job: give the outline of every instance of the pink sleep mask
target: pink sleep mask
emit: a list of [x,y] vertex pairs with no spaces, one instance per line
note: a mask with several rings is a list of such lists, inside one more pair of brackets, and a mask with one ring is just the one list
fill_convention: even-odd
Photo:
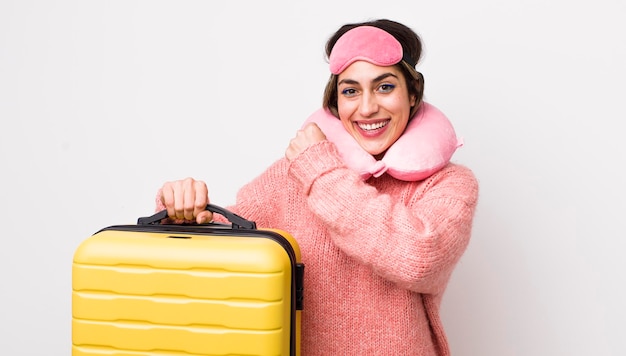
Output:
[[399,41],[387,32],[379,28],[371,26],[359,26],[348,31],[339,38],[335,44],[329,57],[330,70],[332,74],[339,74],[355,61],[363,60],[379,66],[390,66],[399,63],[403,58],[403,50]]
[[366,180],[373,176],[377,178],[386,173],[397,179],[405,181],[417,181],[425,179],[445,166],[449,161],[456,150],[463,145],[462,140],[457,138],[455,131],[451,123],[443,113],[435,107],[423,101],[420,108],[409,123],[404,133],[387,151],[382,160],[377,160],[362,148],[358,143],[345,129],[341,121],[327,110],[322,108],[313,113],[305,122],[303,126],[311,122],[316,123],[330,141],[336,145],[340,155],[347,167],[359,173],[362,179]]

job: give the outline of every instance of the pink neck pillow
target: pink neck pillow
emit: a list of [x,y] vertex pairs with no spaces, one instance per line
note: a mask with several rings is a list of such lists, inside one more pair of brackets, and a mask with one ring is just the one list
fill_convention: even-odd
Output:
[[303,126],[311,122],[316,123],[324,133],[329,141],[334,143],[347,166],[361,175],[362,179],[366,180],[373,176],[377,178],[386,173],[400,180],[407,181],[416,181],[423,180],[442,168],[449,162],[456,149],[463,145],[462,140],[458,139],[451,123],[442,112],[430,104],[423,102],[403,134],[387,151],[381,160],[377,160],[360,146],[357,142],[345,129],[339,119],[323,108],[316,111],[306,120]]

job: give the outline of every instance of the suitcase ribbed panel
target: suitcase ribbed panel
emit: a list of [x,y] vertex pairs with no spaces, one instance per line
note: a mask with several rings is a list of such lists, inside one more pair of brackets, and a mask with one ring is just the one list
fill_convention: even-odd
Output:
[[205,236],[201,235],[106,230],[100,232],[80,245],[74,256],[72,305],[73,315],[73,356],[102,355],[288,355],[290,351],[291,293],[291,261],[283,247],[269,239],[238,236]]
[[161,325],[139,324],[128,323],[128,324],[73,320],[73,328],[80,331],[75,335],[75,344],[87,351],[92,344],[92,351],[115,350],[122,353],[126,350],[158,353],[156,352],[183,352],[193,355],[282,355],[289,353],[283,349],[284,343],[276,341],[281,339],[278,331],[232,330],[217,328],[171,327]]

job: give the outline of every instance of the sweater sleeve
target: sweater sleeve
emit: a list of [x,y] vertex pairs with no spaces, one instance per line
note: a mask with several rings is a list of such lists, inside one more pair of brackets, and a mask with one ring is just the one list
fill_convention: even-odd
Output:
[[334,164],[326,159],[327,155],[335,156],[325,144],[311,147],[296,158],[289,167],[289,175],[301,184],[310,208],[326,225],[335,245],[358,262],[370,266],[376,274],[405,288],[419,293],[432,294],[442,293],[454,268],[467,246],[471,233],[472,222],[478,196],[478,184],[472,172],[468,168],[451,164],[422,182],[403,182],[387,176],[374,179],[387,179],[396,194],[387,194],[379,192],[376,187],[362,181],[358,175],[341,165]]
[[[310,186],[300,187],[290,180],[288,173],[290,162],[285,158],[281,158],[272,165],[260,175],[241,188],[237,194],[236,204],[228,209],[257,222],[257,226],[283,228],[285,224],[285,219],[293,219],[293,213],[286,211],[291,205],[290,199],[296,199],[302,189],[309,190]],[[304,159],[313,159],[309,163],[313,177],[345,166],[338,153],[334,144],[329,141],[324,141],[312,146],[319,148],[311,150],[314,154],[299,155]],[[315,152],[323,152],[322,157]]]

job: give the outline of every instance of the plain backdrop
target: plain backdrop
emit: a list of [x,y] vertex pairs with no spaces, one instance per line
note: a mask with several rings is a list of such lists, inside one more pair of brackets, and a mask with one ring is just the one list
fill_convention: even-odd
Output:
[[233,202],[237,189],[282,155],[292,136],[309,114],[319,107],[328,72],[323,50],[326,39],[343,23],[385,17],[405,23],[421,34],[426,49],[418,68],[426,78],[426,100],[445,111],[465,143],[452,159],[472,168],[480,181],[481,190],[472,241],[451,279],[441,310],[454,356],[565,355],[626,355],[626,290],[624,272],[626,193],[624,134],[626,84],[626,3],[620,0],[572,1],[345,1],[86,1],[0,0],[0,239],[0,354],[5,355],[69,355],[71,343],[71,267],[73,252],[79,243],[104,226],[135,222],[137,217],[153,213],[155,192],[165,181],[192,176],[207,181],[212,202],[223,206]]

